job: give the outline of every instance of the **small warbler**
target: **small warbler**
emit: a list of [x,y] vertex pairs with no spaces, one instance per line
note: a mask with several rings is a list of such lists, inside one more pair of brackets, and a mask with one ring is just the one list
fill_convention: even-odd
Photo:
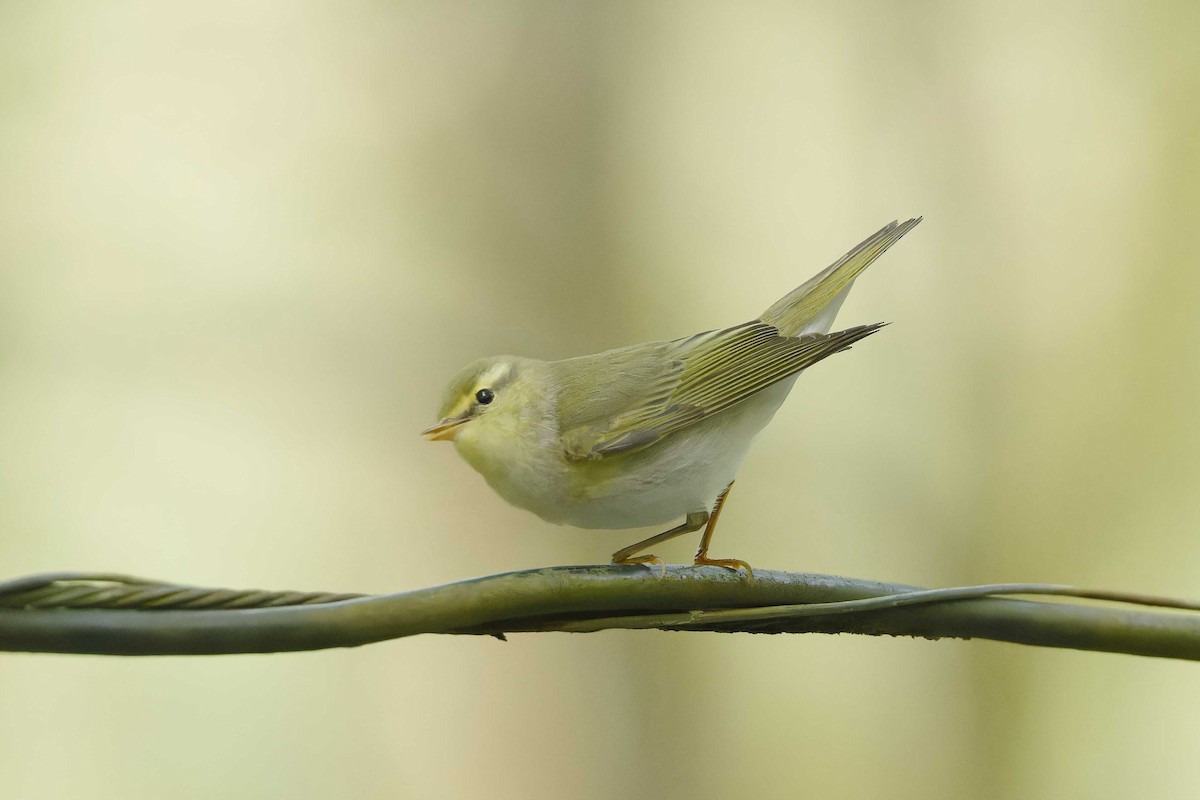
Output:
[[473,362],[454,376],[444,395],[438,422],[422,433],[431,440],[452,440],[458,452],[505,500],[552,522],[585,528],[620,529],[660,524],[684,516],[684,523],[615,552],[613,563],[665,566],[661,558],[643,551],[673,537],[705,528],[693,563],[752,571],[744,560],[709,558],[708,551],[717,519],[749,445],[784,401],[801,371],[882,328],[883,322],[828,333],[836,315],[858,274],[920,222],[920,218],[886,226],[770,307],[756,321],[673,340],[640,344],[553,362],[503,354]]

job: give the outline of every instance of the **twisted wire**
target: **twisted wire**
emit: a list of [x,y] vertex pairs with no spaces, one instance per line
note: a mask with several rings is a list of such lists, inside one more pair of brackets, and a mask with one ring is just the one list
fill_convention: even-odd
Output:
[[[0,582],[0,651],[151,655],[284,652],[355,646],[425,633],[491,635],[525,631],[591,631],[618,628],[770,633],[849,633],[902,635],[929,638],[982,638],[1033,645],[1200,660],[1200,602],[1138,594],[1042,584],[996,584],[935,590],[835,576],[756,570],[754,581],[718,567],[668,567],[665,575],[634,567],[598,565],[546,568],[487,576],[388,595],[213,589],[103,573],[54,573]],[[1097,600],[1154,607],[1153,611],[1060,601],[1064,598]],[[1005,594],[1054,595],[1056,602],[1008,599]]]
[[0,582],[0,608],[33,609],[227,610],[327,604],[367,596],[362,594],[346,593],[223,589],[174,584],[118,574],[69,572],[36,575]]

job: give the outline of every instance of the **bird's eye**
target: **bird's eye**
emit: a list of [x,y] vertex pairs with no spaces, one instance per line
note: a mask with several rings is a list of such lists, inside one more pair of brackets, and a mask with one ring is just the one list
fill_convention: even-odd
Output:
[[489,404],[494,400],[495,396],[494,392],[486,387],[477,391],[475,395],[477,402],[483,405]]

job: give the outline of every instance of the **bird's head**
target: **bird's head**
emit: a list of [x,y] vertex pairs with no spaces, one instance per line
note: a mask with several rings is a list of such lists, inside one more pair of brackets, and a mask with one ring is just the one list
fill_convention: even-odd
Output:
[[438,422],[421,433],[430,441],[454,441],[461,446],[474,443],[491,445],[502,444],[505,439],[524,438],[537,410],[543,407],[548,399],[542,391],[531,360],[506,355],[481,359],[466,366],[451,380],[443,396]]

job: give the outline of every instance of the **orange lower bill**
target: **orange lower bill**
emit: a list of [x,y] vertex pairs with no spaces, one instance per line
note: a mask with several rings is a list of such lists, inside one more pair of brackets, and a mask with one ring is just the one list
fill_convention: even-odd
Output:
[[464,423],[468,421],[466,418],[451,418],[445,419],[421,432],[429,441],[446,441],[453,440],[456,435],[458,430]]

